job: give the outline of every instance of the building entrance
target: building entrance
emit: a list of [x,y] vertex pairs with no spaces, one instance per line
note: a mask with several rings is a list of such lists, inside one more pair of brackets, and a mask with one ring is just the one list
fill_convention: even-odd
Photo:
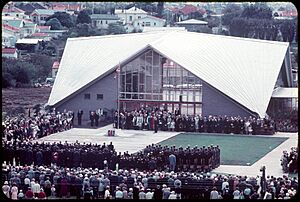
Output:
[[180,109],[181,114],[192,115],[198,115],[202,114],[202,107],[201,103],[189,103],[169,102],[163,102],[143,101],[130,101],[120,100],[120,108],[121,110],[130,111],[139,110],[143,108],[149,111],[153,111],[158,110],[167,111],[173,113],[176,109]]

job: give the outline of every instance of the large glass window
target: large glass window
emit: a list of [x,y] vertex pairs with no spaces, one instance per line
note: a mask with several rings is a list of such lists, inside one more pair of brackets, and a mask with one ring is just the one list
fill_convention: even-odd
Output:
[[[132,61],[121,67],[120,78],[120,98],[125,100],[130,99],[137,99],[147,101],[159,101],[171,103],[181,102],[186,105],[182,105],[184,111],[189,114],[195,112],[193,111],[199,112],[200,104],[202,100],[202,83],[200,79],[193,74],[174,62],[160,55],[152,50],[147,50]],[[195,106],[197,109],[194,110]]]

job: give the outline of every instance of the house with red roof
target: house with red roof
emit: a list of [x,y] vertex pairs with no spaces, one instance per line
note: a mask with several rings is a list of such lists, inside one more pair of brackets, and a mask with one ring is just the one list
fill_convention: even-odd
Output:
[[21,38],[21,34],[20,30],[22,29],[14,27],[8,24],[2,23],[2,31],[1,29],[2,35],[2,46],[5,47],[14,47],[17,40]]
[[2,16],[9,16],[18,18],[23,19],[29,19],[29,16],[25,14],[25,11],[21,9],[16,7],[12,4],[8,4],[10,5],[5,5],[2,10]]
[[202,15],[202,16],[206,13],[205,9],[201,8],[199,8],[193,5],[188,5],[188,4],[186,5],[182,8],[178,9],[178,11],[177,11],[180,15],[181,20],[186,20],[190,18],[193,13],[198,13]]
[[49,8],[49,9],[62,12],[75,11],[79,12],[80,11],[83,9],[83,6],[79,3],[80,4],[76,3],[76,4],[68,2],[63,2],[59,3],[52,3],[52,4]]
[[7,58],[13,58],[17,59],[18,57],[18,53],[16,48],[2,48],[2,57]]

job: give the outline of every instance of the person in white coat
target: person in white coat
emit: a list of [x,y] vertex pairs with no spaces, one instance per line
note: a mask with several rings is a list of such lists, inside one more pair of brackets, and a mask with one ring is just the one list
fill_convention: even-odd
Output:
[[13,200],[17,200],[18,198],[18,186],[17,188],[16,184],[13,184],[12,188],[11,189],[11,199]]
[[8,185],[8,181],[5,181],[3,187],[2,185],[2,190],[4,194],[7,198],[10,198],[10,186]]
[[170,194],[168,199],[177,199],[177,193],[176,195],[175,191],[171,191],[171,194]]
[[40,188],[41,190],[40,184],[38,182],[34,182],[36,183],[32,184],[32,192],[33,192],[35,197],[38,197],[39,192],[40,194]]

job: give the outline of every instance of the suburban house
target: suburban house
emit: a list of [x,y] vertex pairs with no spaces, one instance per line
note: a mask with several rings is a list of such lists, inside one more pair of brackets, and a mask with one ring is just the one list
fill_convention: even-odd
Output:
[[82,10],[84,8],[82,4],[81,3],[61,2],[56,2],[58,3],[54,2],[56,3],[52,3],[50,7],[48,9],[54,10],[60,12],[68,12],[72,11],[72,12],[76,11],[78,12]]
[[5,47],[14,47],[17,40],[21,38],[20,29],[21,28],[16,28],[8,24],[2,24],[2,46]]
[[124,24],[132,24],[135,20],[146,17],[148,15],[145,11],[134,6],[135,7],[133,7],[129,9],[117,9],[115,10],[115,14],[122,20]]
[[117,9],[115,10],[115,14],[122,20],[124,25],[127,32],[131,32],[135,29],[136,30],[143,30],[144,27],[162,27],[166,24],[166,20],[155,17],[150,15],[146,12],[145,11],[134,6],[134,7],[131,8],[126,10],[127,9]]
[[133,29],[135,28],[137,30],[143,30],[145,26],[146,27],[161,27],[165,26],[166,20],[162,19],[152,16],[148,15],[148,16],[138,19],[133,22]]
[[190,20],[181,21],[176,23],[177,26],[182,27],[183,27],[189,31],[196,32],[202,32],[200,31],[204,29],[202,28],[207,28],[208,26],[208,22],[194,19],[188,19]]
[[43,25],[46,21],[46,17],[47,18],[52,15],[56,12],[57,12],[57,11],[46,9],[35,9],[30,15],[31,18],[33,22],[39,25]]
[[18,57],[17,49],[15,48],[2,48],[2,57],[9,58],[13,58],[17,59]]
[[24,11],[25,11],[25,14],[29,16],[35,9],[46,9],[48,8],[44,6],[39,3],[35,2],[36,3],[26,3],[16,4],[15,7],[19,8]]
[[167,7],[164,12],[168,17],[169,21],[171,19],[175,19],[175,21],[179,21],[186,20],[190,18],[195,18],[197,14],[198,13],[204,17],[205,17],[206,13],[206,10],[202,8],[197,7],[192,5],[183,5],[185,6],[178,8],[180,7]]
[[16,45],[15,45],[18,50],[20,50],[21,53],[34,53],[40,50],[41,46],[43,42],[43,40],[41,39],[36,39],[26,38],[22,38],[24,39],[19,39],[16,43]]
[[14,47],[16,41],[21,38],[29,36],[34,33],[36,32],[36,24],[29,20],[22,19],[10,16],[2,16],[2,42],[8,47]]
[[40,32],[35,32],[37,33],[32,34],[30,38],[41,39],[43,39],[43,41],[50,41],[52,38],[49,34]]
[[24,13],[26,12],[21,9],[13,6],[9,6],[11,7],[4,7],[2,10],[2,16],[8,16],[24,19],[29,19],[29,16]]
[[96,27],[100,29],[107,29],[109,24],[111,23],[115,23],[119,21],[120,19],[117,15],[105,14],[92,14],[90,15],[91,19],[93,28],[94,27]]
[[286,10],[285,11],[275,10],[277,11],[273,11],[273,13],[274,19],[283,20],[297,18],[298,14],[297,15],[297,10],[288,10],[290,11]]

